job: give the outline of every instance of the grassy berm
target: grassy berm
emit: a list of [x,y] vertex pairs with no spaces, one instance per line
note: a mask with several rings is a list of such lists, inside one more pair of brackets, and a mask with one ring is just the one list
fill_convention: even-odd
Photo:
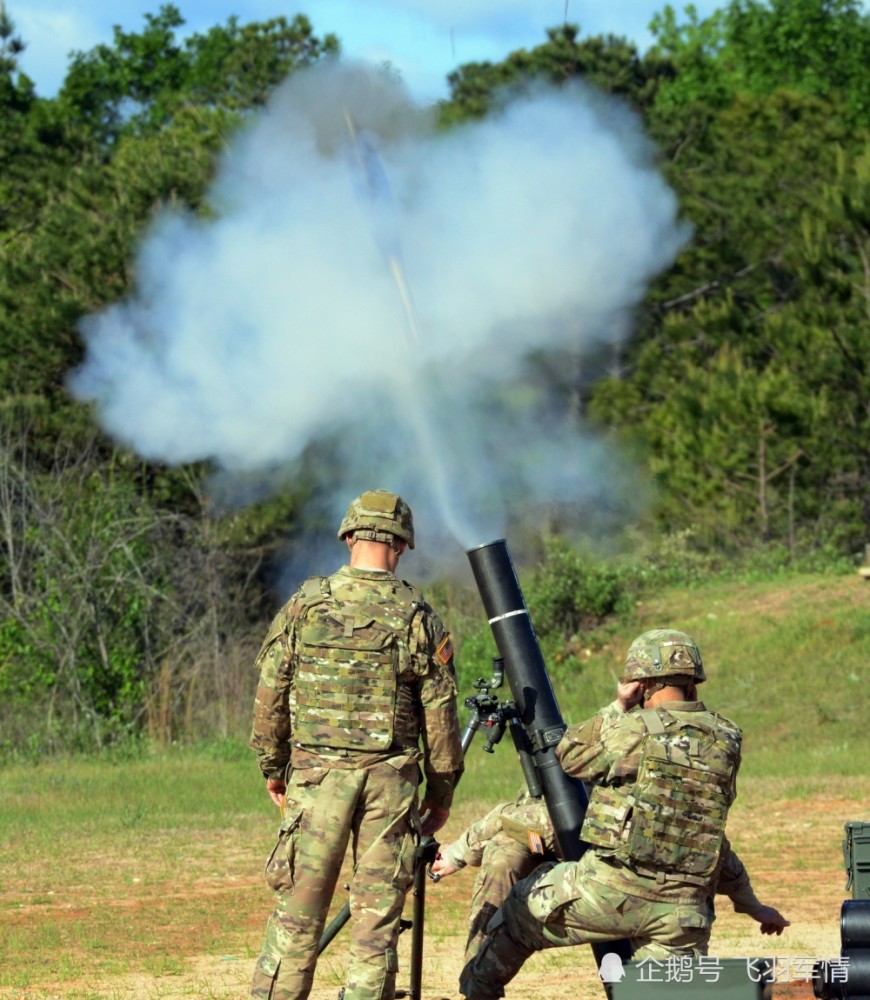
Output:
[[[50,761],[0,770],[0,998],[243,998],[272,901],[260,874],[275,833],[276,816],[241,735],[234,751],[176,751],[132,760]],[[793,924],[781,939],[761,938],[752,922],[721,905],[710,952],[723,957],[774,956],[782,968],[774,997],[810,997],[807,980],[813,959],[839,956],[839,911],[846,894],[842,842],[845,821],[870,820],[870,728],[867,723],[870,646],[870,584],[856,577],[806,577],[772,583],[722,583],[664,593],[638,607],[632,620],[609,631],[570,672],[554,667],[554,686],[567,721],[578,722],[612,697],[614,680],[627,645],[639,631],[667,623],[694,635],[704,652],[709,680],[702,693],[710,706],[735,719],[745,730],[745,758],[728,832],[751,871],[759,896],[783,909]],[[464,872],[428,889],[423,999],[456,995],[472,872]],[[448,840],[493,803],[515,793],[522,777],[507,740],[491,755],[472,745],[456,805],[441,839]],[[589,948],[577,948],[534,956],[508,991],[515,998],[603,998]],[[340,987],[347,943],[346,928],[321,959],[313,1000],[334,1000]],[[406,985],[411,933],[403,935],[400,985]]]

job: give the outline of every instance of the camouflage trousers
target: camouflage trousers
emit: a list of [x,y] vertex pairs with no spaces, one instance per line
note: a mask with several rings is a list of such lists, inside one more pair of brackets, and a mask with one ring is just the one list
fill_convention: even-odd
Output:
[[487,934],[476,957],[464,967],[460,980],[460,991],[470,1000],[493,1000],[504,996],[504,989],[532,953],[546,948],[629,939],[635,960],[646,957],[660,959],[673,955],[706,955],[714,912],[708,899],[691,905],[644,899],[595,880],[602,862],[593,851],[588,851],[580,861],[546,865],[516,885],[487,928]]
[[350,884],[351,925],[345,992],[345,1000],[392,1000],[398,963],[396,948],[401,914],[408,889],[413,880],[415,848],[420,834],[416,798],[420,767],[403,758],[395,764],[385,762],[366,769],[307,768],[294,771],[288,783],[285,810],[276,845],[266,864],[265,879],[276,894],[276,906],[268,922],[265,942],[253,976],[250,997],[272,1000],[305,1000],[313,984],[319,942],[348,844],[352,843],[354,866]]
[[531,852],[529,848],[507,834],[500,832],[487,843],[482,856],[481,865],[473,886],[469,914],[469,929],[465,953],[465,963],[469,962],[476,954],[485,938],[488,923],[507,897],[515,884],[529,875],[542,863],[542,856]]

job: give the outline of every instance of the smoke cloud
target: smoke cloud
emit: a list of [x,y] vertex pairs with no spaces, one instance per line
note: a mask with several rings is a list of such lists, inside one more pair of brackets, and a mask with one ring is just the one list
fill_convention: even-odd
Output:
[[570,504],[625,514],[639,494],[618,456],[579,433],[552,392],[553,379],[536,378],[536,357],[561,357],[567,366],[623,337],[651,278],[671,263],[688,234],[677,218],[677,200],[660,177],[639,123],[623,105],[578,86],[528,93],[481,122],[438,132],[430,108],[416,107],[397,78],[364,65],[331,62],[294,74],[276,91],[269,105],[233,142],[210,193],[208,218],[167,210],[146,233],[137,259],[135,294],[82,323],[87,358],[69,382],[76,397],[93,402],[104,429],[145,458],[172,463],[211,460],[223,499],[251,497],[323,442],[343,474],[332,491],[338,518],[353,495],[380,485],[405,495],[432,549],[467,547],[496,538],[518,510],[545,507],[557,520]]

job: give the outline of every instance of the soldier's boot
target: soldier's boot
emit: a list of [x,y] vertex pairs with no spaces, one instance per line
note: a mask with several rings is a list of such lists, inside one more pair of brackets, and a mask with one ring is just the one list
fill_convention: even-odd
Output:
[[504,985],[511,981],[534,950],[511,934],[505,922],[503,909],[499,909],[490,922],[486,936],[477,954],[464,968],[460,977],[460,992],[469,1000],[497,1000],[505,996]]

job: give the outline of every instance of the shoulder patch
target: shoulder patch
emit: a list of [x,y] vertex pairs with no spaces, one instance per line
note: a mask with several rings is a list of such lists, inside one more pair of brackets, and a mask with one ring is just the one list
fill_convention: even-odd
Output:
[[445,635],[445,636],[437,647],[436,654],[443,664],[448,664],[453,657],[454,651],[450,635]]
[[543,855],[545,852],[545,847],[542,836],[537,831],[529,830],[528,835],[529,846],[532,853],[536,855]]

